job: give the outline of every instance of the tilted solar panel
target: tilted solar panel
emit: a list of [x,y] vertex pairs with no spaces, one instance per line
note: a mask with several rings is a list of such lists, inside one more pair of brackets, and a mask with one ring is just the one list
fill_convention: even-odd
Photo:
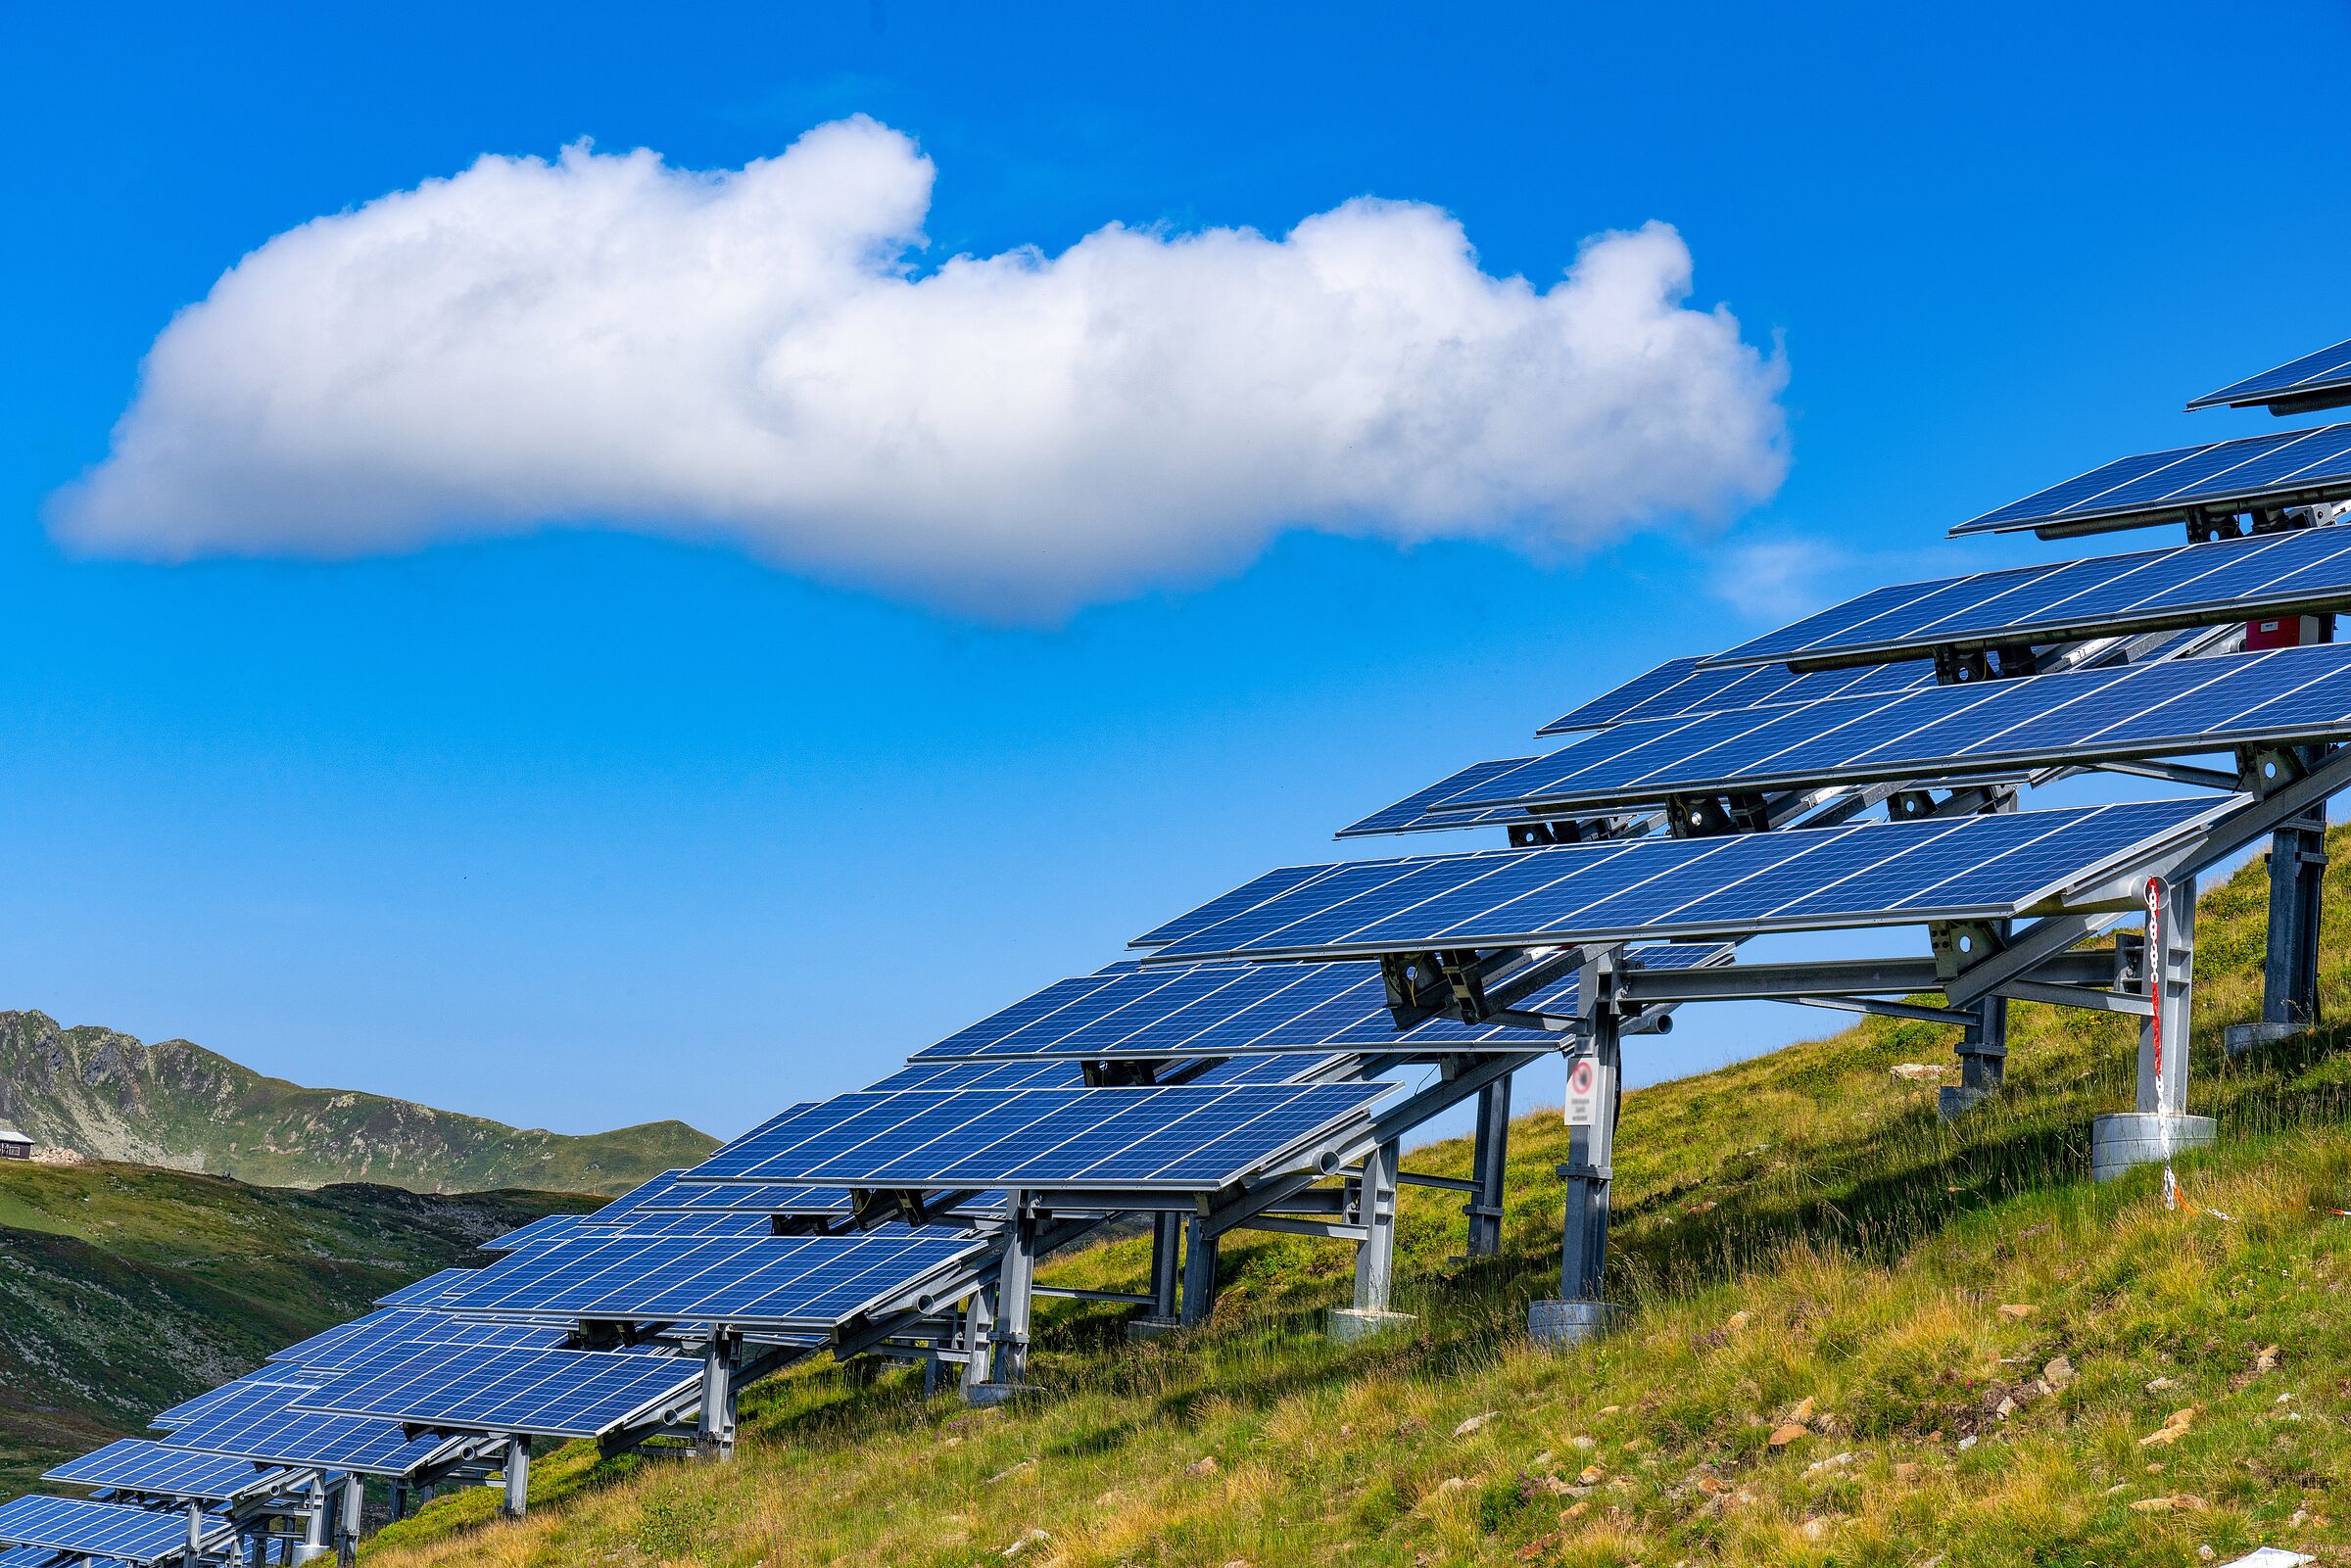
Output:
[[1541,728],[1539,736],[1602,729],[1619,723],[1816,701],[1841,696],[1889,693],[1936,684],[1932,660],[1905,661],[1845,670],[1798,673],[1779,666],[1727,669],[1706,668],[1695,657],[1674,660],[1603,694]]
[[595,1212],[599,1218],[608,1222],[639,1208],[655,1201],[673,1191],[683,1169],[672,1169],[660,1173],[638,1187],[612,1200]]
[[[1398,1031],[1377,967],[1367,963],[1267,966],[1228,964],[1144,970],[1129,961],[1091,975],[1062,980],[917,1054],[914,1061],[1059,1054],[1089,1059],[1184,1057],[1262,1052],[1429,1051],[1557,1049],[1558,1037],[1547,1030],[1492,1024],[1466,1025],[1437,1018]],[[1520,1003],[1527,1011],[1566,1014],[1574,1011],[1577,980],[1571,974]],[[1642,949],[1655,967],[1696,966],[1727,951],[1718,947]]]
[[88,1454],[56,1466],[43,1476],[48,1481],[153,1496],[215,1501],[232,1498],[273,1473],[247,1459],[177,1451],[144,1439],[121,1439]]
[[1708,664],[1735,666],[1770,663],[1847,664],[1907,656],[1939,646],[1963,648],[2066,641],[2195,625],[2217,625],[2283,613],[2317,613],[2351,606],[2351,527],[2306,529],[1897,585],[1875,590],[1710,657]]
[[815,1187],[803,1184],[773,1184],[715,1187],[682,1185],[662,1200],[662,1212],[697,1213],[753,1213],[761,1215],[790,1212],[847,1211],[846,1189]]
[[1653,838],[1608,845],[1557,847],[1335,864],[1162,949],[1146,966],[1188,957],[1308,958],[1427,949],[1542,946],[1686,934],[1714,935],[2012,917],[2039,905],[2093,869],[2129,866],[2237,800],[2174,800],[1690,839]]
[[315,1376],[298,1367],[273,1362],[261,1369],[157,1413],[149,1422],[151,1427],[168,1430],[209,1417],[215,1411],[249,1398],[256,1389],[275,1389],[279,1398],[289,1398],[294,1388],[311,1386],[316,1381]]
[[2189,410],[2215,406],[2271,406],[2273,413],[2290,413],[2351,402],[2351,339],[2295,358],[2193,400],[2184,406]]
[[[118,1563],[142,1565],[184,1553],[190,1533],[186,1514],[101,1501],[31,1495],[0,1506],[0,1543],[114,1559]],[[231,1533],[225,1521],[208,1516],[199,1538],[209,1547],[224,1543]]]
[[[1336,835],[1343,838],[1424,829],[1425,809],[1430,791],[1421,791],[1347,826]],[[1526,812],[1511,808],[1466,816],[1444,826],[1466,827],[1508,824],[1531,820]],[[1516,758],[1474,764],[1457,777],[1466,780],[1476,780],[1506,770],[1528,759]]]
[[161,1442],[170,1449],[234,1455],[269,1462],[338,1469],[375,1476],[404,1476],[433,1458],[446,1444],[441,1438],[408,1439],[396,1423],[304,1412],[296,1406],[322,1379],[306,1386],[257,1385],[241,1389],[231,1398],[208,1410],[203,1418],[174,1427]]
[[1758,710],[1615,727],[1475,785],[1462,799],[1468,809],[1503,801],[1589,809],[1613,808],[1684,794],[1830,784],[2193,754],[2266,742],[2303,742],[2351,736],[2351,644],[2330,644],[1940,688],[1885,698],[1847,698],[1791,709]]
[[480,1244],[480,1251],[495,1253],[513,1252],[543,1241],[570,1235],[582,1223],[584,1216],[579,1214],[551,1214],[529,1222],[515,1229]]
[[2339,424],[2138,454],[2119,459],[1964,522],[1948,531],[1954,536],[2032,529],[2047,537],[2170,520],[2207,510],[2223,515],[2255,502],[2273,506],[2326,501],[2351,495],[2351,424]]
[[[56,1568],[62,1560],[57,1552],[47,1547],[0,1545],[0,1568]],[[108,1568],[106,1559],[82,1559],[90,1563],[91,1568]]]
[[967,1061],[923,1061],[919,1056],[906,1067],[870,1086],[868,1092],[887,1093],[909,1089],[966,1090],[1082,1087],[1084,1081],[1082,1068],[1075,1061],[1020,1061],[997,1063]]
[[1223,1188],[1340,1124],[1359,1117],[1389,1085],[1349,1083],[1272,1086],[1117,1088],[972,1093],[851,1094],[723,1148],[687,1179],[813,1180],[878,1187],[945,1188],[972,1186],[1087,1188],[1111,1185],[1206,1191]]
[[729,1241],[649,1238],[564,1242],[517,1256],[481,1273],[458,1298],[459,1309],[536,1316],[830,1329],[929,1273],[984,1250],[987,1244],[958,1231],[885,1228],[852,1236],[777,1237]]
[[409,1307],[434,1305],[445,1292],[477,1271],[466,1267],[448,1267],[376,1299],[381,1307]]
[[700,1381],[701,1363],[673,1356],[586,1352],[430,1347],[353,1370],[305,1398],[303,1407],[346,1415],[371,1416],[444,1430],[567,1438],[594,1438],[677,1404]]
[[[1247,907],[1247,903],[1261,900],[1318,873],[1319,867],[1305,866],[1293,868],[1280,868],[1265,874],[1239,888],[1133,939],[1128,945],[1135,947],[1154,947],[1176,939],[1187,931],[1223,919]],[[1291,882],[1284,882],[1284,877],[1293,879]]]
[[319,1374],[339,1371],[380,1353],[386,1346],[434,1345],[508,1348],[558,1348],[564,1343],[564,1332],[541,1325],[471,1321],[418,1308],[387,1308],[279,1352],[271,1360],[297,1367],[302,1381],[315,1383]]

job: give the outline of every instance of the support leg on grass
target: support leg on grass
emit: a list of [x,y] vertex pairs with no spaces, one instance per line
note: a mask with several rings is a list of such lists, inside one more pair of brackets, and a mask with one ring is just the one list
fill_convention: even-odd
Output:
[[2174,1155],[2211,1144],[2216,1127],[2212,1118],[2186,1115],[2189,1075],[2189,1013],[2192,994],[2196,883],[2193,878],[2150,879],[2147,884],[2146,984],[2153,1012],[2142,1023],[2134,1112],[2095,1117],[2092,1126],[2092,1175],[2095,1180],[2110,1180],[2138,1164],[2168,1163]]
[[1367,1157],[1356,1189],[1354,1222],[1365,1229],[1365,1237],[1358,1242],[1353,1307],[1332,1310],[1328,1329],[1335,1339],[1353,1341],[1411,1320],[1408,1315],[1389,1309],[1394,1268],[1400,1145],[1394,1139],[1378,1146]]
[[1473,1159],[1473,1177],[1478,1189],[1463,1210],[1467,1217],[1466,1256],[1473,1259],[1497,1256],[1500,1252],[1511,1101],[1511,1080],[1506,1077],[1479,1091]]
[[1568,1109],[1571,1119],[1569,1158],[1558,1170],[1567,1185],[1562,1238],[1561,1298],[1530,1306],[1530,1334],[1540,1343],[1563,1346],[1583,1343],[1605,1332],[1614,1309],[1603,1300],[1607,1251],[1613,1142],[1618,1105],[1620,1017],[1612,1006],[1604,1003],[1590,1016],[1582,1048],[1569,1058]]

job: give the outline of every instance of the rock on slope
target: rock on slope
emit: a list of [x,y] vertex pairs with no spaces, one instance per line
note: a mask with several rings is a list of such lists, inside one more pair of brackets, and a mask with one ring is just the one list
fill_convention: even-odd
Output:
[[65,1028],[40,1012],[0,1012],[0,1121],[13,1121],[36,1142],[92,1158],[230,1175],[249,1182],[297,1186],[361,1180],[433,1193],[513,1187],[615,1194],[662,1169],[700,1161],[716,1142],[680,1121],[660,1121],[584,1137],[522,1129],[388,1097],[306,1087],[264,1076],[185,1039],[147,1045],[126,1034],[96,1026]]

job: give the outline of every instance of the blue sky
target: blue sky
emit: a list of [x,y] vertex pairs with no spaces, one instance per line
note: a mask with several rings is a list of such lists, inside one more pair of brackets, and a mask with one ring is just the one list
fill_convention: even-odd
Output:
[[[1566,9],[934,7],[876,5],[698,11],[408,9],[362,16],[254,7],[233,30],[167,8],[17,10],[0,63],[10,139],[0,565],[9,589],[0,699],[13,733],[0,767],[0,1004],[210,1044],[265,1070],[573,1131],[674,1115],[728,1135],[786,1102],[852,1086],[1031,987],[1114,957],[1127,936],[1272,864],[1323,855],[1329,831],[1664,657],[1715,647],[1871,582],[2028,557],[2044,546],[1939,541],[1944,525],[2123,451],[2270,428],[2265,415],[2177,412],[2185,397],[2346,334],[2347,130],[2296,82],[2351,44],[2351,9],[2280,3],[2253,24],[2216,6],[1980,7],[1953,21],[1870,8]],[[42,521],[51,494],[102,458],[155,336],[246,253],[294,226],[499,155],[648,146],[685,168],[736,168],[854,112],[913,136],[937,168],[925,262],[1034,245],[1054,254],[1109,222],[1275,233],[1361,194],[1434,204],[1459,217],[1487,271],[1552,283],[1592,233],[1671,222],[1695,258],[1697,307],[1727,306],[1751,345],[1785,353],[1792,469],[1774,499],[1726,525],[1669,526],[1577,554],[1285,533],[1247,564],[1106,594],[1062,617],[1006,619],[759,561],[730,546],[562,528],[333,561],[216,557],[167,565],[61,550]],[[1691,1012],[1636,1078],[1699,1067],[1833,1022],[1753,1007]]]

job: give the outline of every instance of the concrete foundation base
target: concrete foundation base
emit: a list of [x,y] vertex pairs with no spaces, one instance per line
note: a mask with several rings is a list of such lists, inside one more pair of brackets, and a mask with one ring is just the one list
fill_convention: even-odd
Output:
[[2255,1050],[2291,1038],[2307,1031],[2310,1025],[2268,1022],[2257,1022],[2251,1023],[2228,1025],[2224,1031],[2224,1049],[2229,1058],[2235,1059]]
[[2212,1117],[2136,1112],[2102,1116],[2092,1119],[2091,1173],[2094,1181],[2111,1181],[2136,1165],[2162,1163],[2166,1158],[2210,1146],[2216,1139],[2217,1125]]
[[1034,1392],[1034,1385],[1024,1383],[980,1382],[967,1385],[964,1392],[967,1403],[976,1407],[991,1407],[1006,1404]]
[[1330,1308],[1327,1317],[1327,1334],[1332,1340],[1342,1344],[1358,1342],[1414,1322],[1414,1314],[1385,1310],[1366,1310],[1351,1308]]
[[1989,1090],[1947,1085],[1940,1088],[1938,1095],[1938,1113],[1943,1120],[1955,1120],[1993,1097]]
[[1128,1340],[1135,1341],[1157,1338],[1176,1331],[1181,1327],[1180,1319],[1174,1317],[1141,1316],[1130,1320],[1126,1324],[1125,1331]]
[[1626,1311],[1620,1305],[1595,1301],[1548,1301],[1531,1302],[1529,1309],[1529,1335],[1537,1344],[1562,1348],[1587,1343],[1610,1331]]

